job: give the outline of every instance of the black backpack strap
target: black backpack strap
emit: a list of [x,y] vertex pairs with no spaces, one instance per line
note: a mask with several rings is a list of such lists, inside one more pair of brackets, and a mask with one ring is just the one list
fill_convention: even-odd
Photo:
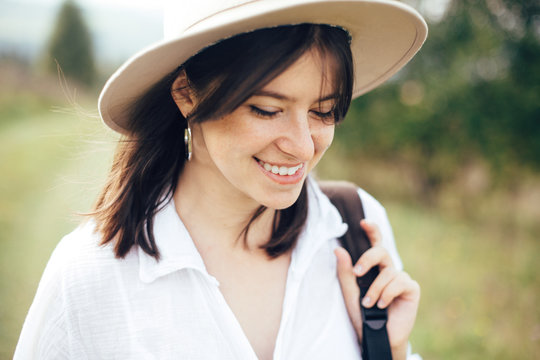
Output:
[[[365,251],[372,246],[365,232],[360,225],[360,221],[365,218],[363,207],[356,185],[346,182],[321,182],[319,185],[321,189],[327,196],[340,213],[343,219],[348,225],[348,231],[339,239],[342,245],[349,253],[354,264]],[[363,360],[391,360],[392,358],[386,327],[387,319],[387,313],[386,309],[380,309],[376,306],[369,308],[364,308],[361,304],[363,329],[362,353]],[[379,273],[378,266],[369,271],[366,275],[357,278],[357,282],[360,289],[360,304],[369,287]]]

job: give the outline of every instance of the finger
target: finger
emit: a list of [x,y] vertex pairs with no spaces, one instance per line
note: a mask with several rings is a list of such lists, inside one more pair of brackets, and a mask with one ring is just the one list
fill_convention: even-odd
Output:
[[359,303],[360,293],[359,287],[357,286],[356,277],[353,272],[352,260],[348,252],[343,248],[339,247],[334,250],[337,260],[337,268],[338,276],[346,307],[353,325],[360,339],[361,337],[362,323]]
[[379,227],[376,223],[364,219],[360,221],[361,228],[362,227],[363,228],[367,235],[372,245],[373,246],[380,245],[382,242],[382,236]]
[[377,304],[379,308],[385,308],[389,306],[396,298],[400,298],[404,300],[418,302],[420,297],[420,287],[418,283],[412,279],[407,273],[403,272],[399,272],[395,278],[390,282],[387,285],[383,290],[380,296],[380,298]]
[[396,277],[399,273],[392,267],[387,267],[379,273],[379,274],[370,286],[367,292],[362,301],[362,306],[369,308],[378,302],[380,298],[383,291]]
[[393,262],[387,250],[380,246],[374,246],[363,253],[355,265],[354,269],[354,273],[358,276],[362,276],[366,274],[369,270],[375,266],[379,266],[381,271],[385,268],[390,267],[394,267]]
[[340,281],[343,279],[354,278],[354,274],[351,272],[352,268],[352,262],[351,258],[349,254],[345,249],[341,247],[337,247],[334,251],[337,259],[337,268],[338,274]]

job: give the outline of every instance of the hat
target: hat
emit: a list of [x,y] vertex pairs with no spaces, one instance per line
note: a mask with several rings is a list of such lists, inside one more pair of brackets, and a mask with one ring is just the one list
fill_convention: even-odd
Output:
[[342,27],[350,33],[355,73],[353,92],[353,99],[373,89],[388,79],[406,64],[421,47],[427,36],[427,26],[421,15],[408,5],[392,0],[195,0],[191,1],[169,0],[165,7],[164,26],[164,39],[132,56],[109,78],[100,95],[98,106],[102,120],[112,129],[123,134],[127,134],[128,112],[136,100],[156,83],[202,49],[228,37],[262,28],[305,23],[326,24]]

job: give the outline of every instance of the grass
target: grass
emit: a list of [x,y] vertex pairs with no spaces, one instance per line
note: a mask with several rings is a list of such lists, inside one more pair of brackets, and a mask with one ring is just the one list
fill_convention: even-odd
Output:
[[537,260],[540,248],[538,219],[522,212],[525,208],[520,198],[514,201],[501,190],[495,191],[495,195],[484,199],[463,195],[456,188],[453,203],[467,203],[460,213],[457,206],[426,206],[414,200],[409,180],[400,173],[401,169],[365,159],[343,159],[338,143],[326,156],[318,167],[318,175],[323,178],[349,178],[383,201],[393,226],[398,248],[407,272],[421,284],[422,298],[416,325],[412,335],[413,348],[426,359],[536,359],[540,353],[540,269]]
[[418,350],[428,359],[532,359],[540,350],[540,311],[537,303],[540,286],[540,270],[535,256],[540,253],[540,245],[534,235],[526,230],[506,231],[493,224],[479,224],[469,223],[458,218],[444,218],[428,209],[409,207],[399,204],[390,203],[387,208],[395,229],[396,237],[400,241],[399,248],[408,271],[422,285],[423,296],[416,327],[412,340]]
[[54,247],[61,237],[75,227],[79,220],[75,213],[87,211],[106,171],[112,146],[111,137],[106,134],[98,120],[71,110],[64,112],[53,112],[54,101],[44,102],[29,95],[21,95],[18,100],[21,104],[28,103],[36,104],[32,113],[18,110],[10,113],[5,106],[0,111],[0,172],[2,176],[0,182],[0,241],[3,250],[0,254],[0,330],[0,359],[11,359],[24,318],[32,300],[43,269]]
[[[540,351],[540,312],[539,308],[540,270],[536,258],[540,251],[537,228],[529,224],[508,224],[495,219],[471,220],[465,216],[447,213],[410,202],[399,202],[379,189],[373,193],[383,199],[394,228],[400,252],[408,272],[421,283],[423,294],[420,310],[412,340],[414,349],[428,359],[533,359]],[[112,135],[104,130],[99,120],[75,113],[57,113],[50,110],[54,102],[24,97],[16,99],[20,104],[33,103],[32,111],[22,111],[13,105],[0,108],[0,197],[0,241],[3,250],[0,255],[0,359],[11,358],[25,315],[32,300],[43,269],[54,247],[61,237],[75,227],[79,219],[73,213],[87,211],[105,175],[113,146]],[[355,178],[354,168],[380,171],[375,167],[340,162],[336,153],[332,153],[320,166],[322,177]],[[388,194],[399,194],[400,178],[385,178]],[[509,204],[493,204],[502,208]]]

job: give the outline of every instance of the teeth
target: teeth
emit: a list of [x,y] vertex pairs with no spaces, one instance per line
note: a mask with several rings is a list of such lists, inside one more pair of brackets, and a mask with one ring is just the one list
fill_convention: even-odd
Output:
[[303,164],[300,164],[294,167],[290,167],[282,166],[280,167],[276,165],[272,165],[263,161],[259,160],[259,163],[263,166],[265,170],[273,173],[274,174],[278,174],[282,176],[289,175],[289,176],[293,175],[301,168],[302,168]]

